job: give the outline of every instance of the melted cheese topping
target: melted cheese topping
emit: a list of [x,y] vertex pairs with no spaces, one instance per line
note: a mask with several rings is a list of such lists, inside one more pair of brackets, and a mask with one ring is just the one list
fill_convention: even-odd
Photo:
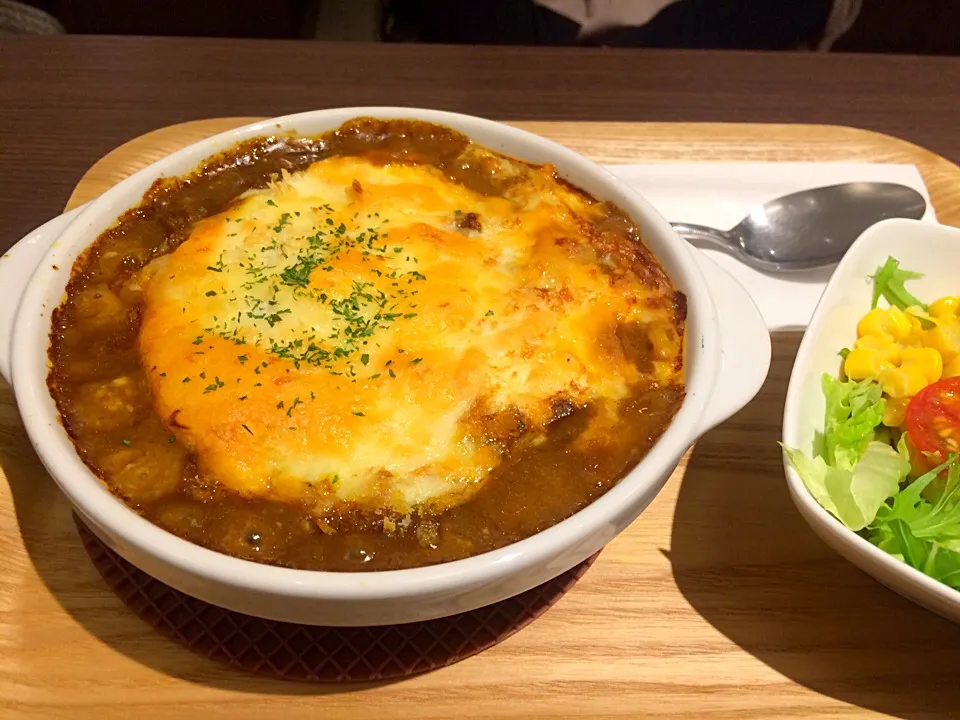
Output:
[[[639,384],[678,381],[683,341],[678,333],[672,289],[659,269],[644,280],[597,249],[594,220],[601,206],[558,182],[548,168],[532,168],[497,157],[495,169],[518,176],[505,196],[483,196],[450,179],[433,165],[380,165],[362,157],[329,157],[243,196],[232,209],[201,222],[175,251],[147,265],[140,349],[157,410],[172,433],[196,454],[202,473],[243,494],[300,502],[320,515],[345,502],[378,512],[437,511],[470,498],[517,443],[537,442],[564,408],[593,404],[592,425],[607,431],[616,420],[617,404]],[[645,327],[656,346],[653,364],[643,370],[625,356],[615,330],[631,323]]]

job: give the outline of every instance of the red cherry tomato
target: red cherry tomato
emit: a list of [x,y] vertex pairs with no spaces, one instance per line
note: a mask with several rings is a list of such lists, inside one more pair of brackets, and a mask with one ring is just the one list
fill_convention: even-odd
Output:
[[944,457],[951,452],[960,452],[960,377],[953,377],[936,382],[925,387],[910,400],[906,409],[906,423],[910,438],[916,448],[927,453],[936,453]]

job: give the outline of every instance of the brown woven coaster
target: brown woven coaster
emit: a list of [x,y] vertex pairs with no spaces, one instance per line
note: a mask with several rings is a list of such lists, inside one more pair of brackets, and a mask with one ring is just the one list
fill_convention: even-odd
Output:
[[372,681],[399,678],[451,665],[497,644],[539,617],[576,583],[594,561],[596,555],[554,579],[513,598],[469,612],[429,621],[402,625],[349,628],[311,626],[266,620],[217,607],[175,590],[134,567],[103,544],[77,516],[73,517],[86,551],[106,583],[130,609],[156,629],[201,654],[237,668],[294,680],[320,682]]

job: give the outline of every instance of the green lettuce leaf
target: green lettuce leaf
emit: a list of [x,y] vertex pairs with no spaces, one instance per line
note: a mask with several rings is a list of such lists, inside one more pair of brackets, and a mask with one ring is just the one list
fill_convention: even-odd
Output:
[[878,513],[886,505],[886,501],[897,493],[900,483],[909,470],[909,463],[895,450],[883,442],[870,442],[853,469],[833,467],[827,464],[822,456],[811,458],[794,449],[785,447],[788,458],[815,499],[849,529],[859,531],[873,523]]
[[904,284],[906,280],[922,277],[921,274],[900,269],[898,260],[889,256],[884,265],[879,268],[872,277],[873,283],[873,294],[871,308],[876,308],[879,299],[882,295],[890,304],[904,310],[908,307],[915,306],[927,311],[927,305],[920,301],[905,289]]
[[831,469],[826,463],[821,455],[810,457],[801,451],[780,443],[789,461],[796,471],[815,500],[825,509],[836,517],[838,516],[838,510],[826,487],[826,475]]
[[887,500],[898,492],[900,483],[906,476],[910,468],[909,462],[888,444],[874,441],[869,443],[853,470],[837,468],[831,468],[824,480],[825,487],[837,510],[836,516],[851,530],[858,531],[865,528],[873,522],[877,514],[885,505]]
[[827,465],[852,470],[873,438],[875,428],[881,424],[885,406],[880,385],[870,380],[858,382],[840,380],[828,374],[822,376],[822,389],[826,400],[825,425],[822,436],[815,441],[815,451],[822,455]]
[[896,494],[910,467],[907,457],[886,443],[875,440],[876,429],[881,423],[885,406],[881,387],[874,381],[842,381],[826,373],[822,378],[822,388],[826,402],[824,431],[815,438],[813,455],[809,456],[798,450],[784,446],[787,457],[815,499],[827,510],[852,530],[859,531],[870,525],[887,500]]

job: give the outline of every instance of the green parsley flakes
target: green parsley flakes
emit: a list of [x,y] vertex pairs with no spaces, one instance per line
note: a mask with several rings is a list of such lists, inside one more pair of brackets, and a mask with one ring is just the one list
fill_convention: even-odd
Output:
[[224,383],[219,377],[215,377],[215,381],[204,388],[204,393],[212,392],[224,387]]

